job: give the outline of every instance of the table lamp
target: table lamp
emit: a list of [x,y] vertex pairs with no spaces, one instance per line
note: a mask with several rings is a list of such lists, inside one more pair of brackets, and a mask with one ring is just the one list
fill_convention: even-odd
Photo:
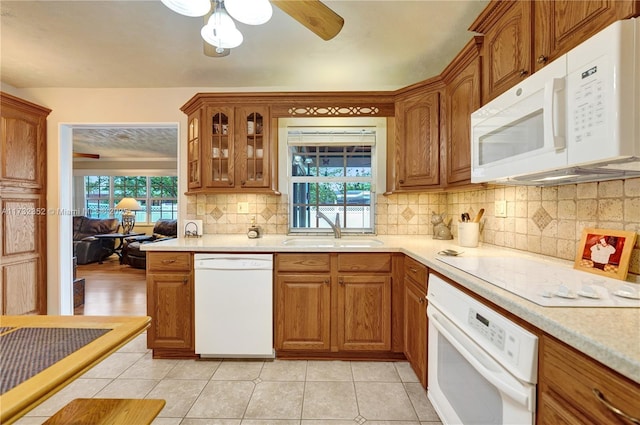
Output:
[[124,198],[115,206],[116,210],[123,210],[122,219],[123,233],[127,234],[132,232],[135,224],[135,215],[134,211],[142,210],[142,208],[138,202],[133,198]]

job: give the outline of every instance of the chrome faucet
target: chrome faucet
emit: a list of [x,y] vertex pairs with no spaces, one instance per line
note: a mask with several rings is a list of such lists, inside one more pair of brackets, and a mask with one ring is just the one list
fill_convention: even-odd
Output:
[[336,213],[336,218],[334,223],[323,213],[319,210],[317,210],[317,216],[320,218],[324,219],[330,226],[334,233],[334,237],[337,238],[341,238],[340,220],[339,213]]

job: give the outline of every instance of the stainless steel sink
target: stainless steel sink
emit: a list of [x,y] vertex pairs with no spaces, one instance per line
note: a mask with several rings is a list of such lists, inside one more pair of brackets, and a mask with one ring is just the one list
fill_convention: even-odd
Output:
[[344,248],[354,248],[361,247],[363,248],[380,246],[384,244],[382,241],[374,238],[346,238],[342,239],[318,237],[292,237],[284,240],[282,244],[286,246],[317,248],[325,248],[329,247]]

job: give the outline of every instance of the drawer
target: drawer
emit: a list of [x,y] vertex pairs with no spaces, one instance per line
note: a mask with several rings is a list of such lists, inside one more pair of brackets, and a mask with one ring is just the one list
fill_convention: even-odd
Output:
[[404,276],[409,278],[419,285],[426,292],[427,284],[428,268],[424,265],[419,262],[408,256],[405,256],[404,261]]
[[317,253],[315,254],[276,254],[276,270],[279,272],[326,272],[330,271],[331,262],[330,259],[330,254]]
[[391,272],[392,266],[391,254],[385,253],[355,253],[351,254],[338,254],[338,272],[369,272],[382,272],[387,273]]
[[177,271],[192,271],[192,255],[188,252],[147,252],[147,270],[150,272]]
[[[541,374],[540,383],[543,387],[543,391],[552,391],[562,398],[575,409],[589,418],[595,423],[620,424],[628,424],[604,404],[607,403],[635,418],[640,418],[640,386],[619,375],[592,359],[549,337],[544,335],[541,356]],[[605,402],[599,400],[594,390],[598,391]]]

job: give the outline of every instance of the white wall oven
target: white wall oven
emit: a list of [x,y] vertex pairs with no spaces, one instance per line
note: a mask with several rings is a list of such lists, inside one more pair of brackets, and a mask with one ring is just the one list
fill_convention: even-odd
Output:
[[455,288],[433,273],[429,278],[427,315],[429,319],[428,370],[428,397],[439,415],[443,424],[486,425],[494,424],[531,425],[535,423],[535,400],[537,373],[538,340],[536,336]]

